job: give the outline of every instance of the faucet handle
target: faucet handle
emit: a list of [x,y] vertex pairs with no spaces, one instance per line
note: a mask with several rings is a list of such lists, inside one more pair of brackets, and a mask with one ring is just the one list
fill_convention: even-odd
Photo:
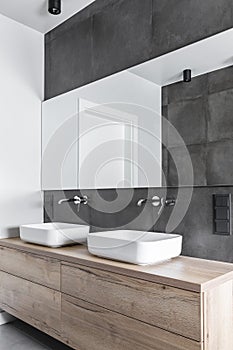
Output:
[[156,195],[157,196],[153,196],[151,200],[152,206],[157,207],[162,206],[163,204],[163,198],[160,198],[160,197]]
[[88,202],[88,198],[85,194],[84,196],[75,196],[74,199],[74,204],[77,205],[77,210],[79,213],[80,209],[80,205],[82,204],[86,205]]
[[74,196],[73,201],[74,204],[76,205],[80,205],[81,203],[81,198],[78,196]]
[[[158,212],[158,215],[160,215],[163,210],[165,208],[165,206],[172,207],[175,206],[176,200],[175,199],[167,199],[165,200],[163,197],[162,198],[160,198],[156,196],[152,198],[152,205],[154,205],[154,206],[160,206],[160,208]],[[155,198],[155,203],[156,205],[153,204],[153,198]],[[160,204],[159,205],[157,203],[158,202],[158,198],[160,199]],[[155,197],[157,197],[156,199]]]
[[169,207],[174,206],[175,206],[176,202],[176,200],[171,198],[170,199],[166,199],[165,204],[165,205]]
[[84,196],[75,196],[74,199],[74,204],[78,205],[79,204],[84,204],[84,205],[88,204],[88,198],[85,194]]

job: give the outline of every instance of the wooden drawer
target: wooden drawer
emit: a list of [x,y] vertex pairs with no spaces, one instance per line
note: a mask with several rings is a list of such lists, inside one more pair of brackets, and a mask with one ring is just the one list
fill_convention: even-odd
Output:
[[187,291],[172,287],[162,285],[117,274],[83,266],[63,264],[61,269],[62,273],[61,288],[64,293],[121,314],[147,323],[165,330],[171,332],[181,335],[199,342],[203,341],[201,313],[201,295],[198,293]]
[[202,344],[183,337],[130,318],[78,299],[62,294],[62,337],[64,342],[73,348],[79,350],[139,350],[202,350]]
[[60,290],[60,262],[54,259],[33,254],[14,249],[4,247],[0,247],[0,270],[4,271],[9,273],[26,279],[48,287],[53,289]]
[[61,322],[60,324],[61,314],[61,293],[40,285],[38,285],[20,278],[11,275],[4,272],[0,271],[0,308],[19,318],[37,328],[57,338],[60,338]]

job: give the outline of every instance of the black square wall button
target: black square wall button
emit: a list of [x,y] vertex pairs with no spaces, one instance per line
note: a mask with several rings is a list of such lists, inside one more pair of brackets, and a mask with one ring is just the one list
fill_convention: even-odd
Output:
[[215,229],[216,233],[221,234],[229,235],[230,234],[229,231],[230,227],[229,222],[224,220],[219,220],[221,221],[216,221],[215,224]]
[[214,195],[215,201],[215,205],[216,207],[229,206],[230,196],[229,194],[224,195],[220,194],[216,194]]
[[229,208],[227,207],[218,207],[216,208],[215,209],[215,216],[216,220],[228,220],[230,219],[230,215]]

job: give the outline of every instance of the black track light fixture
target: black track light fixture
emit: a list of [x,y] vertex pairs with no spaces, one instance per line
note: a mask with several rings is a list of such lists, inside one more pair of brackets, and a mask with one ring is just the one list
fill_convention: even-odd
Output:
[[57,15],[61,14],[61,0],[48,0],[48,9],[49,13],[53,15]]
[[186,82],[191,82],[192,78],[192,73],[191,69],[185,69],[183,72],[183,81]]

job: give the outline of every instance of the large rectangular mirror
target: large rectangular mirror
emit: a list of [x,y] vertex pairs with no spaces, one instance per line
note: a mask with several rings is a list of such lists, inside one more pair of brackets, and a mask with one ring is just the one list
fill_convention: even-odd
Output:
[[[231,153],[233,148],[232,137],[232,84],[229,78],[232,73],[232,61],[232,49],[227,43],[233,41],[233,31],[232,29],[203,40],[90,84],[44,102],[42,108],[42,190],[77,189],[126,188],[171,186],[232,185],[233,178]],[[192,79],[189,83],[183,82],[183,71],[188,68],[192,70]]]

